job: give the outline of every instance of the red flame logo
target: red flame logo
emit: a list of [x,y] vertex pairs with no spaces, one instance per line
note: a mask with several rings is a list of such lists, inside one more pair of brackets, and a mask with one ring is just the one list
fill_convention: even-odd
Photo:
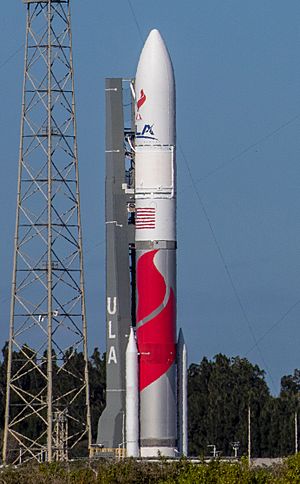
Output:
[[140,93],[140,97],[137,102],[137,109],[139,110],[145,102],[147,98],[143,90],[143,88]]

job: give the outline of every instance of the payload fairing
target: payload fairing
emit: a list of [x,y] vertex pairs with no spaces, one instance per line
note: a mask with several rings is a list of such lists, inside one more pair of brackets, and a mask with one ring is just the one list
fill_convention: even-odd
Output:
[[[154,457],[158,454],[171,457],[187,453],[187,437],[186,348],[182,334],[177,345],[176,326],[176,177],[175,154],[176,135],[175,116],[175,85],[173,69],[169,54],[160,33],[152,29],[147,39],[139,60],[135,83],[135,132],[133,137],[134,151],[134,170],[135,174],[133,187],[124,191],[133,194],[135,209],[134,267],[131,271],[131,284],[136,286],[136,296],[134,300],[136,308],[136,318],[131,323],[135,330],[127,328],[127,350],[124,356],[124,342],[118,347],[123,349],[119,364],[126,363],[125,381],[122,390],[126,393],[125,405],[126,435],[122,435],[126,443],[128,456]],[[99,422],[98,443],[104,442],[103,431],[112,415],[107,407]],[[115,364],[114,360],[108,359],[107,365]],[[118,150],[111,148],[110,153]],[[108,326],[108,334],[112,328]],[[107,374],[109,380],[110,369]]]

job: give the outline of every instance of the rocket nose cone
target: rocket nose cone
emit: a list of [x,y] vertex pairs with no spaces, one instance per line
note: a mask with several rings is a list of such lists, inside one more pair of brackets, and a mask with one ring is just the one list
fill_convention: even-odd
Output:
[[166,45],[160,33],[157,29],[152,29],[149,34],[145,42],[143,50],[148,52],[148,54],[150,50],[153,50],[157,52],[158,49],[163,48],[163,50],[166,50]]
[[[142,51],[139,60],[136,73],[135,91],[136,103],[136,143],[142,143],[146,140],[160,144],[175,144],[175,83],[173,67],[165,42],[157,29],[153,29],[149,34]],[[144,135],[143,129],[152,129],[155,125],[155,131],[150,135]]]
[[150,32],[143,47],[139,60],[137,71],[137,78],[138,76],[138,71],[141,70],[145,75],[144,70],[148,72],[148,77],[150,71],[151,75],[160,76],[162,67],[163,66],[169,72],[166,72],[167,78],[171,79],[173,76],[173,68],[169,53],[165,42],[160,33],[157,29],[150,30]]
[[182,329],[180,327],[178,338],[178,344],[181,345],[185,344],[185,342]]
[[136,353],[137,351],[137,346],[136,342],[135,335],[133,328],[131,326],[129,338],[126,351],[128,353]]
[[147,41],[163,41],[162,37],[158,29],[152,29],[149,34],[147,38]]

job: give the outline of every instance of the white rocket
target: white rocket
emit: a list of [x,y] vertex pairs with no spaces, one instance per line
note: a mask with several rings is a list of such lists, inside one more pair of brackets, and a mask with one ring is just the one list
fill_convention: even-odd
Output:
[[[175,152],[176,133],[175,118],[175,85],[173,68],[167,48],[158,30],[152,30],[147,38],[140,57],[136,73],[135,90],[136,107],[135,112],[136,131],[135,142],[135,192],[136,214],[135,225],[137,304],[136,332],[138,355],[139,386],[136,390],[139,400],[139,435],[132,436],[132,428],[136,428],[136,423],[132,420],[133,408],[136,396],[132,398],[127,411],[127,455],[136,456],[137,447],[131,443],[139,441],[140,453],[141,457],[154,457],[158,455],[174,457],[187,452],[186,391],[186,349],[182,336],[179,345],[176,344],[176,179]],[[128,341],[128,357],[132,347],[131,340]],[[128,378],[135,378],[135,373],[128,372]],[[177,386],[180,401],[177,405]],[[179,426],[177,422],[178,414],[180,418]]]

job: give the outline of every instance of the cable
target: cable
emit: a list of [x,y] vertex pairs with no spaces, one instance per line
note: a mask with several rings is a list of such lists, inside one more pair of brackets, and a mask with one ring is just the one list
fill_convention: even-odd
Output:
[[300,299],[290,307],[276,322],[272,324],[266,332],[257,340],[256,344],[251,347],[246,353],[245,356],[247,356],[255,347],[256,349],[257,344],[261,342],[267,335],[287,317],[292,310],[300,304]]
[[241,311],[255,345],[265,368],[270,377],[273,387],[274,392],[275,390],[275,383],[272,376],[267,364],[258,345],[258,341],[257,340],[249,319],[246,312],[230,271],[224,256],[223,252],[216,236],[215,231],[197,187],[196,183],[194,179],[188,162],[186,158],[181,145],[179,143],[179,148],[181,152],[182,157],[186,165],[189,175],[191,179],[194,190],[197,197],[203,213],[207,222],[214,242],[218,252],[226,273],[232,289]]
[[239,158],[243,156],[257,146],[290,125],[295,121],[300,118],[300,114],[298,114],[292,118],[281,125],[277,128],[268,133],[264,136],[260,138],[255,142],[251,144],[247,147],[232,157],[228,160],[222,163],[213,170],[206,175],[195,181],[198,183],[210,177],[219,171],[220,171]]
[[[22,51],[25,46],[25,45],[24,41],[21,46],[16,50],[5,60],[1,63],[0,64],[0,70],[3,67],[13,59],[18,53]],[[43,29],[43,27],[42,27],[36,31],[36,34],[39,34]]]
[[142,43],[144,43],[144,40],[140,26],[136,16],[133,8],[131,2],[131,0],[128,0],[129,7],[130,9],[135,23]]
[[0,64],[0,69],[7,65],[10,61],[11,60],[20,52],[23,50],[25,44],[24,43],[15,51],[4,61]]

